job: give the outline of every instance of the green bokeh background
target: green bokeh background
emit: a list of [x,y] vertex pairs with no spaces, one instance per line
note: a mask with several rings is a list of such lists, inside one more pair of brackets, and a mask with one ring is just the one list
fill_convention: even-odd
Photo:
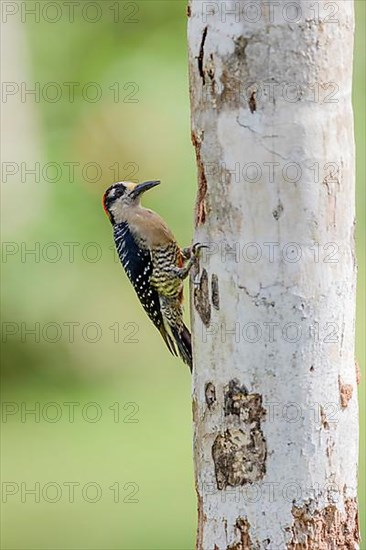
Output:
[[[70,181],[66,167],[59,182],[12,181],[4,184],[3,239],[30,247],[55,241],[63,252],[57,263],[15,254],[2,264],[3,282],[2,320],[32,325],[53,322],[62,326],[62,338],[54,344],[28,335],[23,343],[18,332],[3,345],[2,400],[30,406],[55,402],[62,408],[61,420],[53,422],[28,416],[25,423],[17,413],[2,423],[2,481],[25,482],[29,488],[36,484],[57,483],[64,489],[59,502],[35,501],[30,495],[23,504],[19,494],[9,498],[2,511],[2,548],[49,548],[190,549],[194,547],[196,515],[192,457],[191,382],[186,368],[170,356],[142,311],[112,252],[111,229],[101,207],[101,193],[116,179],[109,167],[118,161],[120,168],[119,179],[145,179],[162,179],[163,185],[148,196],[147,203],[164,217],[182,245],[191,242],[196,184],[195,159],[190,137],[185,1],[149,1],[132,3],[132,8],[120,3],[120,21],[115,23],[109,7],[116,2],[101,2],[103,15],[99,22],[90,23],[77,16],[72,24],[67,17],[56,23],[30,21],[16,28],[26,41],[29,64],[24,82],[98,82],[103,93],[101,100],[90,104],[77,91],[74,103],[67,101],[33,103],[40,163],[97,162],[102,168],[102,176],[95,184],[84,180],[80,168],[75,168],[75,181]],[[365,357],[364,312],[365,255],[364,251],[365,207],[364,103],[365,91],[365,1],[356,2],[358,27],[355,41],[354,94],[356,140],[358,148],[357,169],[358,208],[357,247],[359,270],[357,333],[357,356],[362,370]],[[126,83],[137,83],[136,103],[115,102],[110,86],[118,81],[123,100],[133,88],[122,89]],[[96,504],[84,501],[80,488],[90,481],[102,488],[102,496]],[[92,321],[99,324],[103,336],[95,344],[84,340],[81,328]],[[103,414],[98,422],[89,422],[80,414],[84,404],[96,402]],[[81,248],[92,241],[102,249],[102,256],[96,263],[83,258]],[[74,503],[69,503],[65,482],[78,482]],[[69,261],[66,242],[78,243],[74,262]],[[74,422],[69,422],[66,403],[77,402]],[[360,389],[360,414],[364,428],[364,377]],[[365,456],[362,434],[360,472],[364,484]],[[69,341],[67,323],[76,322],[74,343]],[[120,484],[120,503],[115,503],[111,485]],[[115,344],[111,327],[120,326],[120,342]],[[138,485],[137,502],[124,502]],[[23,226],[13,222],[24,212],[27,223]],[[136,326],[136,342],[126,341]],[[118,423],[115,418],[116,402],[121,413]],[[360,492],[361,507],[365,509],[364,491]],[[122,22],[130,14],[137,22]],[[95,248],[83,252],[93,258]],[[90,408],[84,414],[94,415],[96,409]],[[94,338],[92,327],[86,337]],[[49,489],[50,500],[56,494]]]

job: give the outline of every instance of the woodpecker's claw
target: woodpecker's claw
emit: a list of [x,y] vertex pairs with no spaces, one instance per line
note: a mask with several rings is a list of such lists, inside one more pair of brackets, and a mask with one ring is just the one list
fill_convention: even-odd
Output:
[[191,246],[183,249],[182,248],[182,253],[184,260],[188,260],[192,259],[194,260],[199,257],[199,255],[200,249],[205,248],[209,248],[208,246],[198,243],[196,243]]
[[195,243],[192,247],[192,255],[198,258],[200,253],[200,250],[204,248],[209,248],[208,246],[200,243]]

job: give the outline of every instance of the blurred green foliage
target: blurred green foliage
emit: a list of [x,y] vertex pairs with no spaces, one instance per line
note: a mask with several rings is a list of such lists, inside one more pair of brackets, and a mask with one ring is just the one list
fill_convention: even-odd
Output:
[[[44,162],[77,162],[75,181],[69,181],[66,165],[60,182],[26,183],[30,203],[19,204],[23,183],[15,184],[4,217],[4,224],[23,208],[31,218],[25,227],[16,225],[7,239],[28,244],[56,242],[63,250],[59,262],[20,260],[19,254],[3,265],[3,319],[28,325],[58,323],[63,335],[55,344],[29,335],[24,343],[11,337],[3,348],[3,401],[32,404],[58,403],[62,411],[61,420],[53,422],[29,416],[27,422],[20,422],[20,413],[12,416],[3,425],[3,479],[27,484],[55,482],[63,489],[62,499],[54,503],[28,496],[23,504],[19,495],[3,506],[3,548],[68,548],[185,549],[194,548],[196,513],[191,445],[191,382],[186,368],[169,355],[141,309],[112,252],[111,229],[101,207],[101,194],[112,181],[126,179],[133,170],[135,179],[161,179],[164,184],[149,196],[148,205],[163,215],[183,245],[190,242],[193,231],[193,209],[196,185],[195,157],[191,143],[187,66],[185,1],[166,2],[157,0],[133,3],[138,9],[122,6],[118,23],[113,21],[112,2],[101,2],[104,16],[94,24],[77,17],[72,24],[66,14],[56,23],[29,21],[16,30],[25,34],[29,61],[28,81],[98,83],[103,97],[95,103],[86,101],[78,85],[74,103],[64,99],[53,103],[43,100],[33,105]],[[365,279],[363,238],[365,223],[364,196],[365,157],[364,150],[365,34],[362,25],[365,18],[365,2],[357,2],[357,22],[354,86],[355,126],[359,153],[357,162],[358,204],[357,240],[360,281]],[[360,283],[358,295],[357,347],[360,366],[364,366],[365,340],[361,331],[364,324],[364,286]],[[103,494],[97,503],[86,502],[81,496],[81,487],[90,481],[99,485]],[[94,184],[82,177],[81,167],[90,162],[101,165],[103,177]],[[95,401],[103,413],[98,422],[86,421],[81,412],[83,405]],[[98,342],[87,342],[81,330],[89,322],[97,322],[103,334]],[[84,244],[97,242],[104,255],[93,263],[93,248],[81,253]],[[74,481],[81,484],[75,488],[75,502],[70,504],[66,482]],[[137,502],[124,502],[132,490],[129,481],[138,485]],[[80,243],[75,249],[75,261],[70,263],[67,242]],[[70,322],[78,323],[73,343],[68,336]],[[69,421],[70,402],[77,403],[74,422]],[[126,340],[136,325],[138,343]],[[121,168],[117,179],[110,167],[118,162]],[[120,484],[119,503],[115,504],[115,482]],[[128,423],[128,415],[135,406],[128,403],[136,403],[139,409]],[[364,480],[364,435],[360,470]],[[120,101],[115,103],[116,83],[120,83]],[[361,394],[361,416],[364,423],[365,399]],[[120,342],[115,344],[117,322],[120,328]],[[33,215],[33,200],[41,205]],[[86,336],[95,338],[92,327]],[[121,416],[116,420],[116,402]],[[58,409],[49,408],[50,418]],[[137,22],[127,22],[122,19],[136,18]],[[50,328],[49,339],[55,334]]]

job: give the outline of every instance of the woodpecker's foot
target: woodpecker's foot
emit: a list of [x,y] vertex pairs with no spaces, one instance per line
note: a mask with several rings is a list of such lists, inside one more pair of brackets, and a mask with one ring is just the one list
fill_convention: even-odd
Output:
[[181,250],[184,261],[188,261],[191,256],[191,253],[192,247],[186,247]]
[[196,264],[199,257],[200,251],[203,248],[208,248],[207,246],[199,243],[195,243],[192,247],[186,248],[182,250],[183,258],[188,261],[186,265],[182,267],[175,267],[171,268],[171,272],[173,272],[177,276],[183,280],[187,277],[193,265]]

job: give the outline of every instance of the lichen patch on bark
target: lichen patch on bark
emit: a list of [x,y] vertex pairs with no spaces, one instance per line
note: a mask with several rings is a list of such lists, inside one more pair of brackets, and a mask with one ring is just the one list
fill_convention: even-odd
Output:
[[333,549],[355,550],[359,541],[359,532],[357,502],[356,499],[346,499],[345,504],[345,510],[343,514],[335,505],[330,505],[321,510],[314,510],[311,502],[306,503],[301,507],[293,506],[292,513],[294,520],[292,527],[289,530],[292,536],[291,540],[287,545],[287,550],[326,550]]
[[233,487],[255,482],[263,478],[265,473],[266,443],[260,430],[243,430],[229,429],[223,434],[219,434],[215,440],[212,449],[212,454],[214,462],[217,486],[219,490],[223,490],[229,485]]
[[224,411],[226,416],[231,415],[238,415],[244,422],[260,424],[261,420],[265,417],[266,412],[262,405],[262,396],[256,393],[250,394],[245,386],[246,385],[240,385],[239,379],[232,379],[224,390]]

